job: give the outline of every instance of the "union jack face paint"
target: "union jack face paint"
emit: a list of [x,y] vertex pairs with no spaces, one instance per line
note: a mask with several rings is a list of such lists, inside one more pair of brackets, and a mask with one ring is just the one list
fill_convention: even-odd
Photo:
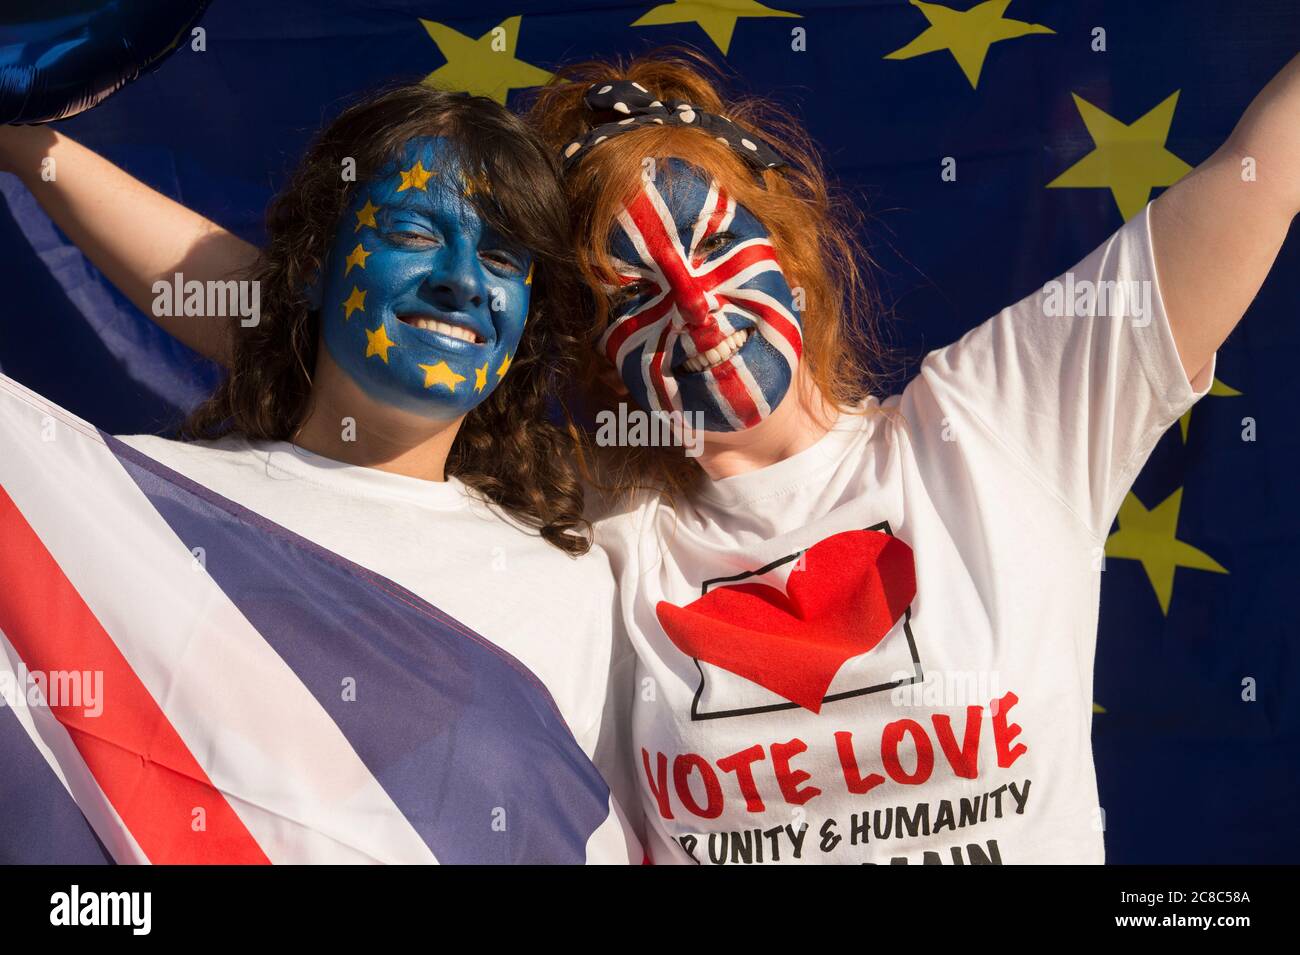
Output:
[[611,322],[597,345],[617,370],[635,400],[649,412],[701,414],[707,431],[737,431],[753,427],[773,412],[788,391],[802,350],[801,321],[766,228],[715,180],[681,159],[660,162],[655,180],[647,181],[620,215],[610,246],[619,285],[606,288],[611,297]]

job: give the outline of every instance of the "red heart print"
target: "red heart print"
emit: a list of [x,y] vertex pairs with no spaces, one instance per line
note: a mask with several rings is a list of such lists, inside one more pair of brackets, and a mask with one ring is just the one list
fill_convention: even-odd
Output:
[[763,583],[742,583],[716,587],[683,608],[662,600],[655,609],[667,637],[684,653],[748,679],[817,714],[829,687],[844,662],[873,649],[888,634],[915,597],[916,585],[913,551],[904,541],[879,531],[855,530],[832,535],[807,550],[802,569],[791,569],[785,592]]

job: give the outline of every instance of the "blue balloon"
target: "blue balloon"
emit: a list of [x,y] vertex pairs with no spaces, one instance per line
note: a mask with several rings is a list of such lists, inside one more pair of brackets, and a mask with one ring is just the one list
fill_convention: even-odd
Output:
[[129,82],[158,65],[184,39],[207,7],[209,0],[0,0],[0,123],[35,124],[66,118],[93,106]]

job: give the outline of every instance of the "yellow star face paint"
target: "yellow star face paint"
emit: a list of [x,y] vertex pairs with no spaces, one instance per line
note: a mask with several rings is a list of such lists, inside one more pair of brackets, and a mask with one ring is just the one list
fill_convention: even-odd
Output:
[[450,393],[455,393],[457,384],[465,380],[465,376],[458,374],[451,370],[446,361],[442,361],[435,365],[427,365],[423,364],[419,366],[425,373],[425,388],[431,389],[440,386],[445,387]]
[[366,357],[380,357],[386,365],[388,361],[388,350],[395,345],[388,337],[385,328],[382,324],[376,329],[366,331],[367,339]]
[[365,268],[365,260],[370,254],[364,250],[363,244],[358,243],[346,260],[345,276],[349,274],[354,266],[363,269]]
[[379,208],[374,206],[367,199],[362,208],[355,211],[356,224],[353,231],[360,231],[363,227],[376,228],[376,223],[374,216]]

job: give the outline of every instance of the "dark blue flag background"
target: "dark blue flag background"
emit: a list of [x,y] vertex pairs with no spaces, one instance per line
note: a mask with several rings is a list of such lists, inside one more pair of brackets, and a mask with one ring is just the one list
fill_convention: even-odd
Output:
[[[890,313],[885,324],[910,376],[921,358],[1080,260],[1185,168],[1206,158],[1226,136],[1251,98],[1300,47],[1299,0],[947,0],[946,5],[887,0],[723,0],[730,13],[700,4],[487,0],[471,5],[433,0],[275,0],[215,0],[203,21],[205,51],[183,46],[161,69],[60,128],[174,198],[257,242],[262,212],[314,131],[354,93],[401,77],[509,97],[512,105],[564,61],[689,42],[735,73],[740,88],[774,97],[804,118],[838,178],[860,192],[871,215],[867,236]],[[1300,240],[1290,241],[1245,320],[1220,351],[1214,389],[1158,445],[1108,546],[1102,594],[1093,733],[1110,862],[1295,862],[1300,855],[1300,650],[1294,597],[1300,572],[1300,451],[1293,377],[1300,360]],[[166,429],[211,386],[216,374],[126,303],[47,220],[14,178],[0,175],[7,208],[0,204],[0,370],[106,430],[121,433]],[[1139,147],[1111,148],[1119,126],[1135,126]],[[491,50],[492,30],[500,25],[508,50]]]

